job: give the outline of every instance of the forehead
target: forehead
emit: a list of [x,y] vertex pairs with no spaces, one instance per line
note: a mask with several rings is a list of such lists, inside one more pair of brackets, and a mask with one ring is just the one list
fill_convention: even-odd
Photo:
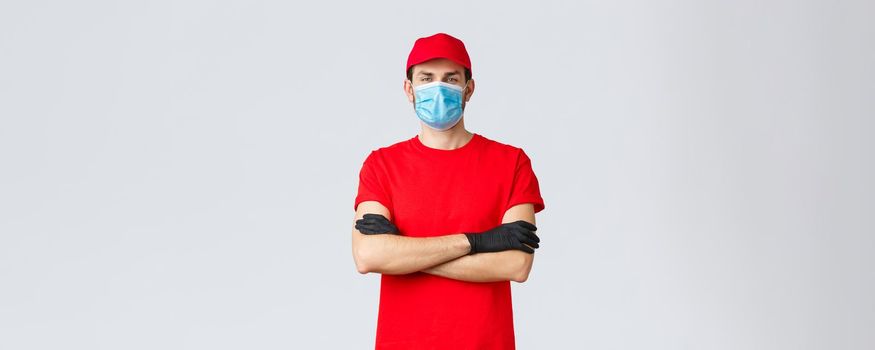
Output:
[[465,67],[451,60],[444,58],[436,58],[414,65],[413,68],[412,74],[427,73],[432,73],[440,75],[447,73],[454,72],[462,73]]

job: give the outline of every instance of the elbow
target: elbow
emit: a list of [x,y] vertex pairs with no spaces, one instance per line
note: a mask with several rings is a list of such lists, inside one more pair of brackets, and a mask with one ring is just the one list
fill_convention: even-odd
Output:
[[362,240],[353,250],[354,259],[357,271],[361,274],[365,274],[373,272],[378,272],[376,260],[377,255],[372,247],[366,244]]
[[366,274],[370,272],[370,268],[358,253],[354,253],[354,261],[357,272],[361,274]]
[[525,282],[528,278],[532,267],[533,259],[533,254],[523,253],[522,258],[516,260],[519,262],[514,270],[511,273],[510,281],[511,280],[515,282],[521,283]]
[[522,270],[524,271],[519,271],[511,277],[511,280],[518,283],[522,283],[526,281],[528,278],[528,271]]
[[366,253],[362,251],[363,249],[359,248],[354,250],[354,260],[357,272],[361,274],[366,274],[372,271],[371,267],[366,258],[365,260]]
[[356,261],[356,269],[359,274],[366,274],[370,272],[371,272],[367,266],[362,263],[358,261]]

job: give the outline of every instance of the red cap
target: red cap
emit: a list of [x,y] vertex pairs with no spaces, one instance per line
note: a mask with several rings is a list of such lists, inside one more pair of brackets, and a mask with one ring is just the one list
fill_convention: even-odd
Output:
[[406,70],[412,66],[431,59],[438,58],[447,58],[465,67],[471,72],[471,63],[463,41],[444,33],[438,33],[431,36],[417,39],[408,57]]

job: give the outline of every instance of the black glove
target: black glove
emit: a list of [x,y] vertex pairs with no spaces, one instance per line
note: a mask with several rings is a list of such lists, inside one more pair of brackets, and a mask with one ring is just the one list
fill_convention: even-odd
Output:
[[356,221],[355,228],[364,234],[399,234],[399,233],[395,225],[390,222],[384,215],[368,213],[363,215],[363,218]]
[[523,220],[503,224],[482,233],[464,233],[470,242],[471,248],[469,254],[473,254],[483,252],[495,252],[513,249],[517,249],[531,254],[535,253],[533,248],[539,248],[540,238],[533,232],[537,229],[535,225]]

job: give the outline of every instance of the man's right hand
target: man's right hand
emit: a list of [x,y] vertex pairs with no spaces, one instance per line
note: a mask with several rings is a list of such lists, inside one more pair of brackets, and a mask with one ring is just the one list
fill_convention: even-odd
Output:
[[356,221],[355,228],[364,234],[370,235],[375,234],[399,234],[397,227],[384,216],[380,214],[367,213],[363,215],[363,218]]
[[534,248],[538,248],[540,240],[538,236],[533,232],[537,229],[535,225],[523,220],[518,220],[513,222],[503,224],[482,233],[464,233],[468,239],[471,246],[471,251],[467,254],[472,254],[484,252],[495,252],[513,249],[521,250],[530,254],[534,253]]

